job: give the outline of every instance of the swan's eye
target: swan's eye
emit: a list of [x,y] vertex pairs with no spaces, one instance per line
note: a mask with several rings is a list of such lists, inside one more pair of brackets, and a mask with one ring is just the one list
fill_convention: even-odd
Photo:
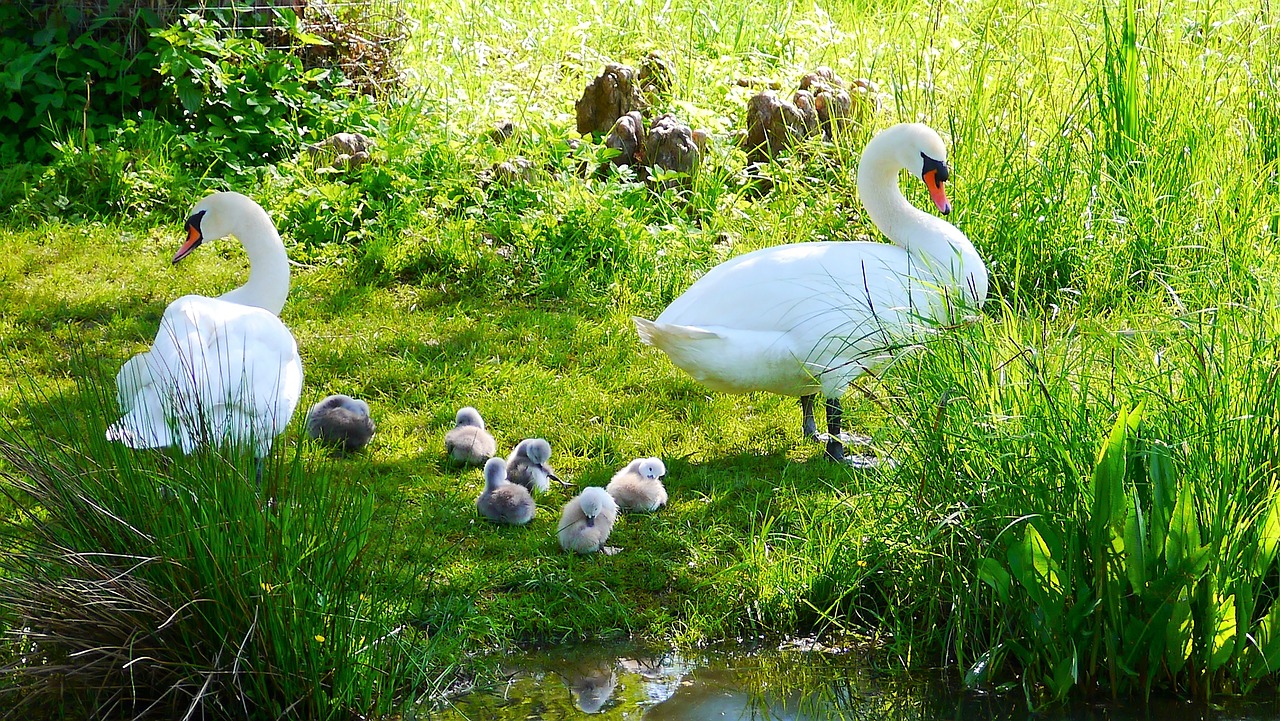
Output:
[[202,210],[188,218],[184,226],[187,233],[187,239],[174,256],[171,262],[176,264],[198,247],[199,247],[203,240],[203,234],[200,228],[200,223],[206,211]]
[[200,232],[200,225],[203,218],[207,211],[201,210],[188,218],[183,229],[189,232],[193,229],[198,232]]
[[923,160],[922,177],[927,175],[931,170],[936,173],[935,178],[938,183],[946,183],[949,179],[949,170],[945,162],[933,158],[921,151],[921,156]]

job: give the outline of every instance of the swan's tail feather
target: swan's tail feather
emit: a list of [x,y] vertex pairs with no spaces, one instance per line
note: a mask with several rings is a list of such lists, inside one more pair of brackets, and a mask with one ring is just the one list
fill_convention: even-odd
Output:
[[632,317],[641,341],[648,345],[664,348],[666,341],[676,340],[681,341],[690,341],[720,339],[722,335],[700,328],[652,321],[636,316]]
[[104,435],[108,441],[119,442],[130,448],[137,449],[164,447],[172,444],[169,432],[158,433],[153,429],[138,429],[139,419],[132,417],[133,414],[128,414],[107,428]]

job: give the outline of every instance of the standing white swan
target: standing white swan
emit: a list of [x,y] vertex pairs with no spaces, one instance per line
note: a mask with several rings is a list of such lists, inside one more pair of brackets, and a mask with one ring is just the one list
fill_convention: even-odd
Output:
[[258,460],[266,456],[275,437],[284,431],[299,401],[304,376],[294,337],[278,317],[289,293],[289,266],[284,246],[268,214],[254,200],[233,191],[209,195],[195,206],[185,224],[187,239],[171,260],[176,264],[204,242],[234,235],[242,243],[251,264],[247,283],[217,298],[188,294],[167,306],[151,349],[128,360],[117,374],[117,398],[124,416],[106,430],[107,438],[135,448],[178,446],[186,454],[203,445],[231,445],[251,448]]
[[[801,398],[804,433],[825,442],[827,458],[844,462],[840,399],[852,380],[892,358],[896,352],[981,306],[987,296],[988,278],[984,262],[966,236],[952,224],[913,207],[898,188],[898,173],[904,169],[924,182],[941,214],[951,212],[943,187],[949,176],[945,145],[935,131],[922,124],[898,124],[879,133],[867,144],[859,163],[857,179],[860,198],[874,224],[895,244],[872,242],[820,242],[792,244],[762,249],[727,261],[709,271],[653,321],[634,317],[641,340],[664,351],[675,364],[711,390],[735,393],[766,391]],[[826,400],[828,435],[818,435],[813,415],[814,396],[820,391]]]

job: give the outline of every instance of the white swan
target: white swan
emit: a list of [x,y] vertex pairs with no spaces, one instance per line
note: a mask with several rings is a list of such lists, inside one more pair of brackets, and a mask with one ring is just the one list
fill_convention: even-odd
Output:
[[980,308],[987,295],[988,277],[984,262],[966,236],[952,224],[912,207],[898,188],[898,173],[905,169],[925,183],[941,214],[951,211],[943,186],[949,175],[945,146],[936,132],[922,124],[898,124],[879,133],[867,144],[859,163],[857,179],[860,198],[874,224],[895,244],[872,242],[820,242],[792,244],[762,249],[727,261],[709,271],[653,321],[634,317],[641,340],[664,351],[675,364],[711,390],[735,393],[765,391],[802,398],[805,434],[820,440],[813,417],[813,398],[820,392],[827,401],[826,455],[833,460],[845,460],[840,434],[842,394],[856,377],[883,364],[901,349]]
[[186,222],[187,239],[171,260],[176,264],[204,242],[233,235],[241,241],[251,264],[247,283],[217,298],[187,295],[167,306],[151,349],[128,360],[117,374],[117,399],[124,415],[107,429],[106,437],[134,448],[177,446],[186,454],[203,445],[237,445],[251,448],[259,460],[268,454],[273,439],[285,429],[299,401],[304,374],[294,338],[278,317],[289,292],[289,269],[285,248],[269,216],[256,202],[239,193],[226,192],[209,195],[195,206]]

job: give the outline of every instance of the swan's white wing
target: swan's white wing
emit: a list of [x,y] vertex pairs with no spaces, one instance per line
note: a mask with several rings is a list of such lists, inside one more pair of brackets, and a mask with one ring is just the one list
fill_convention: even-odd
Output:
[[108,430],[108,437],[139,447],[179,445],[188,453],[208,437],[215,442],[252,443],[260,455],[264,455],[274,437],[284,430],[301,396],[302,366],[293,336],[275,315],[262,309],[199,296],[185,296],[168,306],[151,349],[127,362],[117,377],[118,394],[125,416]]
[[762,249],[716,266],[675,301],[652,324],[636,321],[641,338],[665,350],[675,363],[711,389],[728,391],[765,390],[794,396],[817,391],[836,393],[856,376],[880,364],[927,333],[935,322],[938,288],[930,273],[903,249],[889,244],[835,242],[798,244]]

